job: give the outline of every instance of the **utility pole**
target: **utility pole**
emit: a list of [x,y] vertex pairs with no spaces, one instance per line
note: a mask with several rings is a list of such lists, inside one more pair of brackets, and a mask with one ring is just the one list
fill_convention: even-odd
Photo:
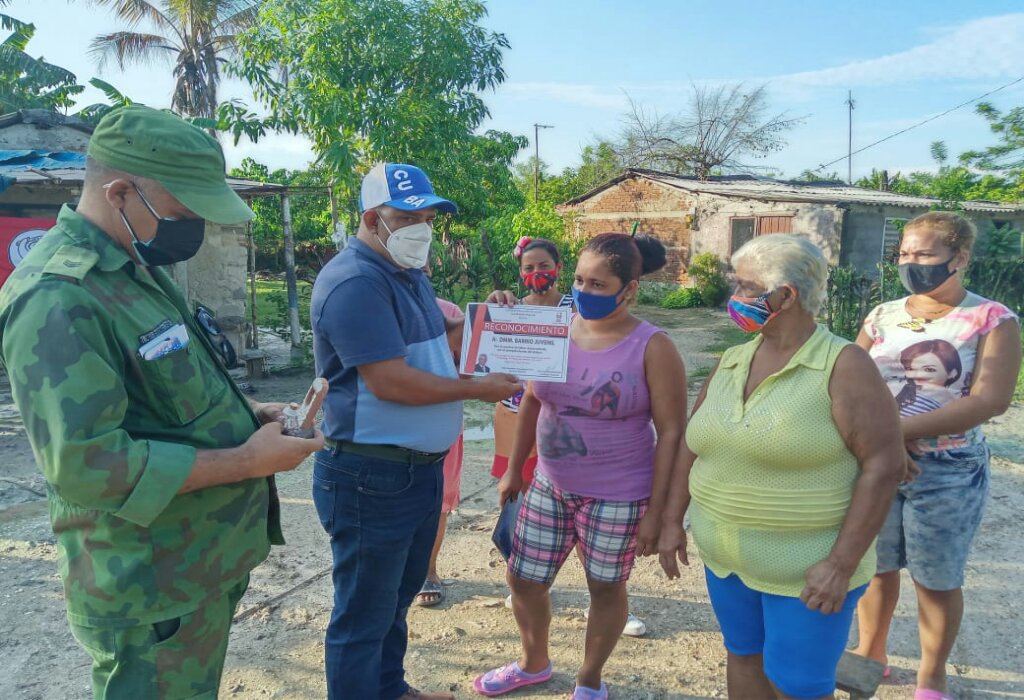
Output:
[[535,202],[539,200],[539,186],[540,170],[539,147],[539,131],[542,127],[546,129],[555,128],[551,125],[547,125],[534,123],[535,133],[535,176],[534,178]]
[[848,107],[848,184],[852,184],[852,114],[856,104],[852,98],[852,91],[848,90],[848,99],[846,103]]

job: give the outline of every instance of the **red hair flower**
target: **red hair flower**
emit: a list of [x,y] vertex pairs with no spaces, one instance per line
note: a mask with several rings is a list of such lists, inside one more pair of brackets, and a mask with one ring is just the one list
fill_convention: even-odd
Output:
[[528,244],[532,242],[532,238],[526,236],[522,236],[517,242],[514,249],[513,253],[514,257],[518,259],[522,257],[523,251]]

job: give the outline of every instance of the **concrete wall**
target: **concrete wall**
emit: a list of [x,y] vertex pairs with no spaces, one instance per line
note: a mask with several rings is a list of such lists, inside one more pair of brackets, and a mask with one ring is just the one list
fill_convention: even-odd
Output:
[[843,213],[840,207],[827,204],[780,202],[762,202],[745,199],[700,195],[697,201],[697,210],[694,220],[692,236],[692,254],[711,252],[726,260],[730,258],[730,236],[732,219],[739,217],[778,216],[793,216],[792,233],[807,236],[819,247],[832,265],[839,262]]
[[30,186],[15,184],[0,194],[0,216],[35,218],[56,218],[63,204],[77,201],[81,193],[80,188],[76,185],[36,185]]
[[57,126],[50,128],[43,128],[39,125],[22,123],[12,125],[0,130],[0,150],[37,150],[85,152],[90,138],[89,134],[79,130],[65,126]]
[[246,315],[247,289],[246,285],[247,261],[245,226],[225,226],[208,223],[204,243],[195,257],[189,261],[173,266],[172,275],[184,293],[191,308],[201,303],[212,311],[224,333],[239,354],[244,350],[247,328]]
[[637,232],[657,237],[665,244],[667,251],[667,264],[662,270],[646,278],[653,281],[686,283],[686,270],[690,257],[691,234],[688,222],[693,200],[685,193],[644,179],[630,179],[608,189],[575,206],[566,208],[569,231],[585,239],[604,232],[630,232],[635,221],[640,221]]
[[[873,277],[878,275],[877,264],[882,260],[883,250],[883,234],[886,218],[909,220],[928,211],[928,208],[882,207],[854,204],[849,206],[842,235],[842,254],[839,262],[843,265],[850,265]],[[1007,222],[1018,230],[1024,230],[1024,214],[994,214],[979,212],[966,212],[962,214],[974,223],[978,232],[978,243],[984,245],[984,240],[994,221]]]

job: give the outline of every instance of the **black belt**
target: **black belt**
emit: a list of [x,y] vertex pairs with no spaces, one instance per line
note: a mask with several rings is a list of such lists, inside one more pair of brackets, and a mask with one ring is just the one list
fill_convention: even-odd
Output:
[[352,454],[369,458],[418,465],[429,465],[441,460],[447,455],[447,451],[441,452],[424,452],[393,445],[355,443],[348,441],[338,441],[325,437],[325,447],[336,454],[343,453]]

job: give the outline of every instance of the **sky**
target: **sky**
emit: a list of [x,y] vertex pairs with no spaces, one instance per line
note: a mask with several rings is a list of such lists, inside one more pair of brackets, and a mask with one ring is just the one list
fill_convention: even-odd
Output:
[[[903,0],[899,2],[791,0],[770,3],[746,0],[488,0],[487,28],[505,35],[512,47],[503,54],[507,79],[496,91],[483,94],[492,116],[483,126],[530,137],[530,148],[522,157],[532,156],[535,122],[553,126],[540,132],[540,157],[554,173],[578,163],[581,149],[598,139],[617,136],[630,98],[648,111],[669,114],[685,110],[693,85],[766,84],[770,111],[803,119],[788,135],[785,149],[754,162],[788,178],[840,158],[821,172],[847,174],[848,90],[853,93],[853,146],[854,150],[1024,76],[1024,2],[994,0]],[[82,83],[97,75],[135,100],[157,107],[168,107],[173,83],[169,63],[120,70],[113,64],[100,73],[87,48],[93,36],[121,28],[108,10],[93,7],[83,0],[13,0],[4,11],[38,27],[28,51],[75,72]],[[969,105],[854,156],[852,166],[854,179],[878,167],[893,173],[936,168],[928,149],[934,140],[944,140],[951,155],[995,143],[987,125]],[[302,136],[271,135],[255,143],[225,144],[229,167],[250,156],[273,167],[301,168],[315,156]],[[1023,80],[986,98],[1001,110],[1024,104]],[[237,97],[256,105],[246,85],[230,81],[222,88],[222,99]],[[82,105],[104,100],[99,92],[91,88],[79,98]]]

